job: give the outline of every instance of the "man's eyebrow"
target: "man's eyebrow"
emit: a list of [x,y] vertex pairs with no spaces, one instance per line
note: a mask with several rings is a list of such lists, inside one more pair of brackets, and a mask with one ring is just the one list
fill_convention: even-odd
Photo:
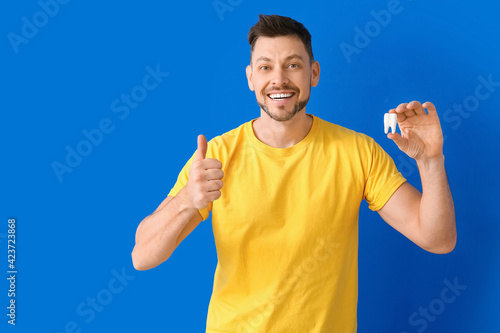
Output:
[[257,60],[256,58],[256,63],[264,61],[264,62],[268,62],[272,60],[271,59],[263,56],[259,57]]
[[302,61],[304,61],[302,56],[301,56],[298,54],[293,54],[289,56],[284,60],[286,61],[294,59],[298,59]]
[[[288,61],[294,59],[298,59],[302,61],[304,61],[302,56],[301,56],[298,54],[293,54],[285,58],[285,61]],[[255,63],[262,62],[262,61],[266,62],[270,62],[271,60],[270,58],[263,56],[262,56],[257,59],[256,59]]]

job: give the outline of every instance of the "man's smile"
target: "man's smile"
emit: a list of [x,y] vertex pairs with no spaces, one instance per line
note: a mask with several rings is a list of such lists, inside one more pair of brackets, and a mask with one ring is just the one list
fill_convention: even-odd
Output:
[[290,98],[296,94],[293,92],[284,92],[282,93],[271,93],[267,95],[270,98],[274,100],[281,100]]

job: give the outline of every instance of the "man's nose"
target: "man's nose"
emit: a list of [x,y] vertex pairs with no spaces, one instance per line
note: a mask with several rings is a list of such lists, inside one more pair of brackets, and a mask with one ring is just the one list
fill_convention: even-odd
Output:
[[281,69],[276,69],[273,74],[272,79],[272,85],[279,86],[285,85],[288,84],[288,77],[285,71]]

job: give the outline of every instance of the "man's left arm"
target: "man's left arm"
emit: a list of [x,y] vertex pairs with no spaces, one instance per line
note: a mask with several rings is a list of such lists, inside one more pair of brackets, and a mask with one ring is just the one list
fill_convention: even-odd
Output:
[[413,102],[400,104],[397,108],[389,111],[391,113],[397,113],[398,123],[401,130],[401,135],[397,133],[389,133],[388,138],[392,139],[402,151],[416,160],[420,174],[422,186],[422,194],[409,183],[405,183],[398,188],[384,206],[378,211],[380,215],[386,222],[422,248],[433,253],[447,253],[452,251],[455,246],[457,237],[455,222],[455,213],[453,201],[445,170],[443,150],[443,136],[438,116],[434,105],[429,102],[422,104],[414,100]]

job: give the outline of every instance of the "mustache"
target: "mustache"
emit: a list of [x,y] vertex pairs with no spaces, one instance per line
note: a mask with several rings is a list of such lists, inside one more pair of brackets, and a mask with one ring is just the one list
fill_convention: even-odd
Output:
[[281,87],[277,87],[270,89],[266,91],[265,92],[266,95],[273,92],[274,91],[279,91],[288,90],[296,92],[298,92],[298,89],[293,87],[287,86],[283,86]]

